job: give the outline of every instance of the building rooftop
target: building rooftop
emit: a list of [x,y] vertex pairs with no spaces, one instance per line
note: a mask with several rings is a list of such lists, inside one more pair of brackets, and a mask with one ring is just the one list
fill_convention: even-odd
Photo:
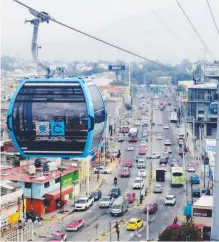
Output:
[[201,207],[205,208],[209,207],[207,208],[212,208],[213,206],[213,196],[210,196],[204,195],[200,197],[193,205],[193,207]]
[[204,83],[190,86],[189,89],[192,89],[190,88],[195,89],[217,89],[217,82],[210,82],[208,83]]
[[1,180],[6,180],[19,181],[37,183],[45,183],[55,179],[59,177],[74,171],[79,170],[79,167],[61,166],[56,170],[48,172],[42,172],[42,168],[41,171],[35,171],[37,172],[33,175],[30,175],[28,171],[29,169],[29,165],[24,166],[16,167],[4,169],[0,169],[1,175]]

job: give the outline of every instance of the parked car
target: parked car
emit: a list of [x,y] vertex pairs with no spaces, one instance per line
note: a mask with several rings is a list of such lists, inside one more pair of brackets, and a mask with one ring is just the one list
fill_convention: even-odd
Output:
[[138,161],[137,168],[140,169],[146,169],[146,163],[144,158],[140,158]]
[[75,219],[73,220],[69,223],[68,223],[66,227],[66,231],[77,231],[82,227],[84,226],[84,220],[82,219]]
[[159,121],[158,124],[158,126],[163,126],[163,122],[161,121]]
[[131,160],[127,160],[124,165],[126,167],[132,167],[132,161]]
[[134,230],[134,231],[139,229],[139,228],[143,227],[143,220],[141,219],[136,218],[133,218],[129,219],[129,220],[126,226],[127,231],[128,230]]
[[167,139],[166,138],[164,145],[167,146],[171,146],[171,141]]
[[159,184],[155,184],[153,191],[155,193],[162,193],[163,189],[161,185]]
[[96,175],[97,173],[106,174],[111,174],[112,172],[113,171],[109,168],[102,166],[97,167],[93,168],[93,171]]
[[133,183],[133,189],[142,189],[144,186],[144,181],[142,177],[136,177]]
[[116,187],[112,188],[112,189],[109,195],[110,196],[114,198],[116,198],[120,196],[121,194],[121,189],[119,187]]
[[124,135],[120,135],[118,138],[118,142],[124,142]]
[[113,200],[112,196],[102,196],[102,197],[99,202],[99,207],[102,208],[107,208],[111,206],[113,202]]
[[120,171],[119,175],[120,173],[120,177],[129,177],[130,176],[130,172],[129,167],[123,167]]
[[91,195],[94,199],[94,201],[98,201],[101,197],[102,196],[102,192],[99,190],[97,190],[93,192],[92,191]]
[[175,195],[167,195],[165,199],[165,205],[175,205],[176,201],[176,199]]
[[[152,214],[156,212],[158,208],[158,205],[155,203],[150,204],[148,205],[149,209],[149,214]],[[144,213],[147,213],[147,204],[144,209]]]
[[129,203],[133,203],[136,199],[136,194],[132,192],[128,192],[126,195]]
[[198,175],[193,175],[193,177],[192,175],[190,179],[192,180],[190,180],[192,184],[200,184],[200,179]]

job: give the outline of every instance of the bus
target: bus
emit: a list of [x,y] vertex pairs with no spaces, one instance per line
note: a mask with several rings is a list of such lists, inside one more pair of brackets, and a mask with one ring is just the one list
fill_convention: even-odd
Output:
[[177,123],[178,119],[177,116],[177,112],[171,112],[170,117],[170,122],[173,123]]
[[129,136],[129,142],[137,142],[138,130],[137,128],[130,128],[128,136]]
[[184,171],[182,167],[172,167],[171,170],[171,185],[172,187],[177,186],[183,186],[184,184]]

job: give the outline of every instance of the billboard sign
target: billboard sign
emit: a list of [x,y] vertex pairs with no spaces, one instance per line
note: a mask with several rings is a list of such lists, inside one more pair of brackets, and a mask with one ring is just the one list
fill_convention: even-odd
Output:
[[109,65],[108,67],[109,71],[119,71],[120,70],[124,71],[125,69],[125,65]]

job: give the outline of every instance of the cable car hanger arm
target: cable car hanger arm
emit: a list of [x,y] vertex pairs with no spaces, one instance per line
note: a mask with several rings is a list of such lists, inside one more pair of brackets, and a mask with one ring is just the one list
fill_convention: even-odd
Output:
[[62,26],[72,30],[86,36],[95,40],[102,43],[117,49],[122,51],[139,58],[144,60],[169,69],[172,68],[161,63],[149,59],[145,57],[128,50],[111,43],[104,40],[98,38],[94,36],[84,32],[71,26],[58,21],[50,16],[46,13],[44,12],[40,12],[19,1],[20,0],[14,0],[12,1],[16,2],[24,7],[28,8],[31,14],[38,18],[47,16],[48,18],[48,20],[52,21]]

